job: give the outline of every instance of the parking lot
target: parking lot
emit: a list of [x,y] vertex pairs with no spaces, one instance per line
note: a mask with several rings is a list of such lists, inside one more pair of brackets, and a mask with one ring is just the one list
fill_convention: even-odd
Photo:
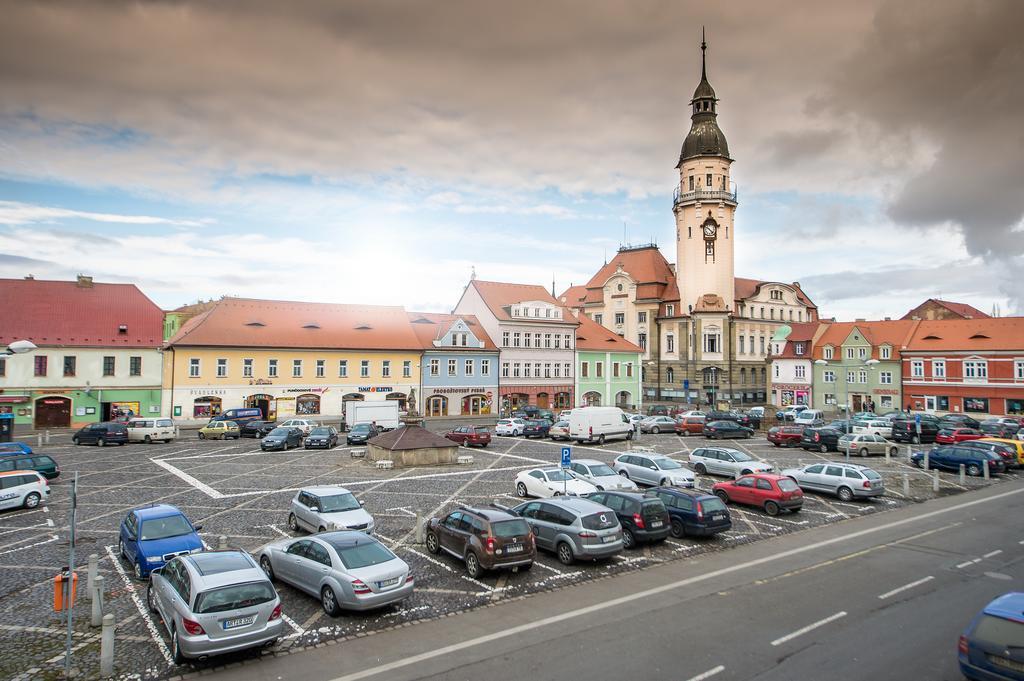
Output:
[[[197,440],[194,431],[185,431],[176,443],[105,448],[72,446],[67,435],[37,449],[54,456],[63,468],[48,504],[32,511],[14,511],[0,515],[0,673],[0,678],[45,678],[57,676],[63,662],[64,619],[52,610],[53,576],[67,562],[69,485],[74,470],[79,472],[78,542],[75,554],[81,583],[75,621],[75,666],[91,677],[98,671],[99,630],[89,627],[89,602],[83,598],[87,555],[97,553],[107,589],[107,609],[117,620],[116,671],[125,678],[164,678],[260,655],[253,651],[177,668],[171,664],[166,633],[145,608],[145,584],[130,579],[130,566],[117,558],[117,526],[129,508],[157,501],[176,505],[203,528],[201,535],[213,547],[225,535],[229,546],[254,551],[268,541],[292,535],[287,526],[289,502],[301,486],[335,484],[350,487],[377,521],[377,536],[413,567],[417,592],[401,605],[365,614],[324,615],[318,601],[279,583],[288,637],[266,654],[279,654],[299,648],[376,631],[668,561],[676,561],[681,575],[692,569],[687,558],[856,516],[893,509],[933,497],[932,475],[907,464],[908,447],[900,446],[900,457],[887,463],[880,457],[854,462],[869,464],[885,477],[887,495],[872,500],[843,503],[834,498],[808,494],[802,512],[769,517],[761,511],[730,505],[734,529],[710,539],[673,539],[622,554],[609,561],[564,566],[549,554],[541,554],[531,572],[489,574],[479,579],[468,578],[462,565],[450,557],[429,555],[416,541],[415,517],[442,514],[458,504],[517,503],[511,480],[519,470],[558,463],[562,443],[499,437],[486,449],[472,449],[473,464],[381,471],[366,460],[351,458],[351,448],[262,453],[255,439],[227,442]],[[842,459],[841,455],[775,448],[760,435],[754,439],[722,443],[772,463],[778,470],[817,461]],[[688,451],[708,443],[702,438],[645,434],[636,445],[685,460]],[[635,443],[617,442],[599,446],[573,446],[573,457],[610,461]],[[991,484],[971,477],[961,486],[957,475],[941,474],[940,495]],[[706,490],[721,477],[698,476],[698,486]],[[909,476],[909,494],[904,494],[903,475]]]

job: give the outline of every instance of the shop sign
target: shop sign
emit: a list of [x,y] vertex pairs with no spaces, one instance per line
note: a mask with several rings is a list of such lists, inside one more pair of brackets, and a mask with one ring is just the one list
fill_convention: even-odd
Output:
[[324,387],[317,388],[291,388],[284,390],[284,392],[293,393],[318,393],[322,394],[328,392],[330,388]]
[[219,395],[226,395],[228,391],[221,389],[193,389],[189,391],[190,395],[210,396]]
[[253,379],[249,381],[249,385],[272,385],[273,383],[270,379],[256,378],[258,379]]
[[363,393],[390,393],[395,391],[392,387],[380,386],[362,386],[358,388],[358,392]]
[[895,389],[887,388],[875,388],[871,391],[875,394],[882,395],[899,395],[899,391]]
[[433,394],[446,394],[469,393],[484,393],[488,391],[483,387],[469,387],[467,388],[453,387],[447,388],[438,388],[429,390]]

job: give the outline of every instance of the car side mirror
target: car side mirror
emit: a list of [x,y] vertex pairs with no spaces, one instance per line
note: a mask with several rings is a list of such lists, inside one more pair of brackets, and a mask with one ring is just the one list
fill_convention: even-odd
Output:
[[310,506],[309,509],[310,511],[315,513],[319,512],[320,509],[316,506]]
[[162,573],[163,567],[164,566],[160,566],[160,567],[153,568],[151,571],[151,575],[160,574]]
[[197,533],[203,529],[203,525],[201,524],[194,526],[194,529]]
[[657,471],[659,469],[655,466],[650,466],[649,469]]
[[365,501],[359,500],[359,503],[360,507],[364,507],[365,505]]

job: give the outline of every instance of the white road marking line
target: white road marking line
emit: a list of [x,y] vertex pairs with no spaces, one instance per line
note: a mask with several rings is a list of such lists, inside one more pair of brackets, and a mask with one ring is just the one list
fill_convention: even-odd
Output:
[[480,453],[488,454],[496,457],[517,459],[542,464],[546,466],[555,465],[550,461],[518,455],[513,455],[496,451],[488,451],[484,449],[479,449]]
[[268,525],[253,526],[256,528],[268,528],[282,537],[287,538],[291,538],[291,535],[288,534],[280,529],[275,525],[270,524]]
[[283,638],[290,639],[298,637],[304,634],[305,630],[301,627],[292,619],[282,612],[281,616],[284,621],[291,627],[295,630],[294,633],[288,635]]
[[168,471],[196,489],[208,495],[209,497],[217,499],[225,497],[221,493],[178,468],[160,459],[151,459],[152,462]]
[[483,583],[466,575],[457,573],[452,567],[430,556],[414,549],[408,546],[400,546],[399,548],[415,554],[438,566],[451,573],[455,574],[465,580],[487,590],[486,593],[476,594],[479,595],[488,595],[497,590]]
[[971,561],[971,563],[976,564],[981,562],[982,558],[976,558]]
[[1018,542],[1020,545],[1024,545],[1024,540],[1022,540]]
[[392,508],[388,508],[384,511],[401,511],[405,516],[412,517],[416,517],[416,514],[414,512],[410,511],[408,507],[394,507]]
[[113,546],[106,546],[105,550],[110,559],[112,564],[124,583],[129,593],[131,598],[147,626],[153,641],[168,664],[173,667],[173,660],[168,649],[158,631],[154,620],[151,616],[147,606],[144,606],[131,580],[122,566]]
[[16,548],[0,552],[0,556],[23,550],[57,541],[59,539],[59,535],[52,535],[51,538],[46,540],[37,542]]
[[872,527],[754,559],[651,588],[554,615],[534,621],[431,650],[335,678],[331,681],[358,681],[439,657],[443,657],[452,653],[587,615],[664,593],[729,574],[829,546],[847,543],[855,539],[899,527],[916,523],[950,513],[960,513],[963,509],[1004,499],[1024,493],[1024,489],[1016,489]]
[[771,642],[771,646],[776,646],[798,637],[820,627],[842,618],[848,614],[844,611],[841,611],[828,617],[813,623],[775,640]]
[[723,671],[726,668],[722,665],[718,665],[718,666],[706,671],[691,678],[687,681],[703,681]]
[[983,554],[982,558],[990,558],[1000,554],[1003,552],[1000,548],[999,550],[995,550],[985,554]]
[[970,565],[973,564],[973,561],[969,560],[954,566],[958,569],[961,569]]
[[932,575],[915,581],[887,592],[878,596],[879,600],[883,600],[902,592],[928,582],[934,579]]
[[54,527],[54,521],[51,519],[53,518],[47,518],[46,522],[48,527]]

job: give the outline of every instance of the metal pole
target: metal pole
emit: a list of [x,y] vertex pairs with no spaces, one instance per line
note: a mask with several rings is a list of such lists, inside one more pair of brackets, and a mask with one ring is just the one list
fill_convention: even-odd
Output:
[[115,631],[115,619],[113,614],[105,614],[102,619],[101,641],[100,654],[100,677],[108,677],[113,675]]
[[415,542],[418,544],[423,544],[425,539],[424,524],[421,510],[417,510],[415,522]]
[[67,619],[64,670],[66,679],[71,677],[71,659],[74,592],[75,558],[76,526],[77,496],[78,470],[75,472],[71,488],[71,506],[69,514],[69,577],[66,584]]
[[96,627],[101,626],[103,615],[103,586],[104,578],[101,574],[95,578],[93,587],[94,591],[91,595],[91,626]]
[[929,453],[930,450],[926,450],[924,453],[924,467],[925,471],[930,470]]

